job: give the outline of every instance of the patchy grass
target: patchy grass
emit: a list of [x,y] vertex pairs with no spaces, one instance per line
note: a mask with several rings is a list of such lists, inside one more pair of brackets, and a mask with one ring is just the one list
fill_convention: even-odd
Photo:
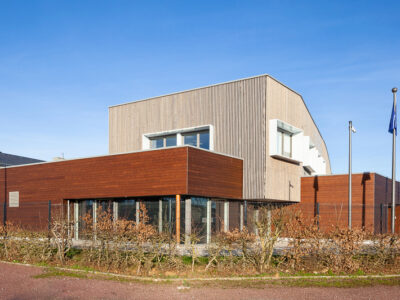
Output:
[[87,276],[85,274],[78,272],[62,271],[64,270],[52,269],[47,269],[47,270],[41,274],[33,276],[33,278],[39,279],[55,277],[64,277],[83,278],[87,278]]
[[196,288],[207,287],[232,288],[263,288],[276,286],[289,287],[320,287],[333,288],[331,287],[340,288],[351,288],[373,286],[400,286],[400,277],[396,278],[345,278],[347,279],[340,278],[329,277],[325,278],[312,278],[286,279],[286,278],[270,280],[263,280],[245,279],[238,281],[223,280],[205,281],[190,281],[190,287]]
[[382,285],[389,286],[400,286],[400,277],[396,278],[356,278],[358,277],[350,278],[335,278],[334,276],[327,278],[294,279],[282,280],[278,280],[274,282],[270,282],[271,285],[291,286],[300,287],[325,287],[348,288],[362,287]]
[[329,275],[323,278],[317,277],[321,275],[301,273],[297,275],[303,278],[289,278],[281,277],[276,273],[277,279],[249,278],[244,277],[238,280],[226,280],[215,278],[210,278],[210,280],[193,280],[182,278],[182,281],[178,280],[172,280],[175,278],[165,278],[157,280],[133,278],[118,276],[111,274],[99,274],[83,272],[77,269],[77,271],[71,270],[61,270],[57,268],[46,268],[42,274],[33,276],[33,278],[42,279],[56,277],[68,277],[82,279],[109,280],[120,282],[132,282],[148,284],[180,284],[185,287],[199,288],[206,287],[229,288],[256,288],[260,289],[268,287],[278,286],[287,287],[305,287],[350,288],[376,286],[400,286],[400,277],[360,277],[363,274],[353,274],[354,277],[346,278],[340,278],[333,275]]

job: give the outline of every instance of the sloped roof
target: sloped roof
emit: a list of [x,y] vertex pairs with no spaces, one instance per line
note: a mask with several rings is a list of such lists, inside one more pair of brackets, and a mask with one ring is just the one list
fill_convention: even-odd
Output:
[[21,165],[35,163],[44,162],[41,160],[35,159],[21,156],[9,154],[1,152],[0,153],[0,167],[8,166]]

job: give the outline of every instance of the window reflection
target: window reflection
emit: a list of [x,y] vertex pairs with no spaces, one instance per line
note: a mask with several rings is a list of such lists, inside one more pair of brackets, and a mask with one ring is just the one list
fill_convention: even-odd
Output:
[[193,133],[189,134],[185,134],[184,137],[184,145],[189,145],[197,147],[197,135],[196,133]]
[[205,149],[210,149],[209,144],[210,140],[209,135],[209,131],[204,131],[199,133],[199,147]]

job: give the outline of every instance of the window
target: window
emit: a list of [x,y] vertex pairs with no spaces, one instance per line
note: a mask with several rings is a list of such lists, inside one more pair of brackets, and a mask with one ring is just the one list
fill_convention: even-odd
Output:
[[210,148],[209,144],[210,146],[209,130],[204,130],[206,131],[202,131],[186,133],[183,135],[184,139],[184,145],[189,145],[205,149],[209,149]]
[[199,147],[205,149],[210,149],[210,136],[209,131],[204,131],[199,133]]
[[209,150],[214,150],[213,135],[214,137],[214,127],[211,125],[203,125],[201,126],[169,130],[169,131],[142,134],[142,149],[154,149],[178,146],[189,145],[191,146]]
[[177,144],[177,140],[176,135],[172,135],[174,136],[169,136],[165,137],[165,146],[168,147],[176,146]]
[[166,136],[156,137],[151,139],[151,149],[161,148],[168,147],[172,147],[177,145],[177,140],[176,135],[168,135],[170,136]]
[[191,133],[189,134],[185,134],[184,137],[184,145],[189,145],[197,147],[197,134],[195,133]]
[[136,221],[136,203],[135,199],[126,199],[118,201],[118,218],[132,221]]
[[278,130],[277,135],[277,150],[278,154],[284,156],[288,157],[292,157],[292,134],[282,130]]

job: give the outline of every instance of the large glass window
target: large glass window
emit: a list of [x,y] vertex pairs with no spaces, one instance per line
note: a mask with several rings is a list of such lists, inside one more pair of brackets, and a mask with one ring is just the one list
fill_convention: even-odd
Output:
[[99,213],[102,212],[106,212],[112,216],[113,216],[113,204],[112,200],[98,200],[97,203],[97,209]]
[[231,230],[240,229],[240,204],[242,204],[238,201],[230,201],[229,206],[229,229]]
[[192,197],[191,200],[191,209],[192,217],[191,215],[192,229],[191,227],[192,233],[196,234],[200,239],[200,243],[206,243],[207,239],[207,198],[202,198]]
[[[88,230],[88,225],[93,225],[93,205],[94,201],[92,200],[82,200],[84,201],[79,201],[78,216],[79,220],[78,218],[79,237],[82,238],[86,238],[91,231],[89,233]],[[87,220],[91,222],[91,224],[87,224]]]
[[148,220],[148,224],[152,225],[156,227],[158,226],[159,218],[159,203],[158,199],[153,199],[149,200],[146,200],[141,202],[145,205],[147,212]]
[[[162,219],[161,223],[162,231],[166,232],[171,234],[171,237],[176,234],[176,197],[163,197],[162,200]],[[181,199],[180,206],[181,206],[180,213],[181,218],[180,219],[180,231],[181,235],[184,235],[185,229],[185,203],[184,199]],[[181,238],[181,242],[185,242],[183,238]]]
[[287,132],[282,130],[278,130],[277,135],[277,150],[278,154],[284,156],[288,157],[292,157],[292,136],[291,134]]
[[133,199],[126,199],[124,200],[118,201],[118,218],[132,221],[136,221],[136,201]]

